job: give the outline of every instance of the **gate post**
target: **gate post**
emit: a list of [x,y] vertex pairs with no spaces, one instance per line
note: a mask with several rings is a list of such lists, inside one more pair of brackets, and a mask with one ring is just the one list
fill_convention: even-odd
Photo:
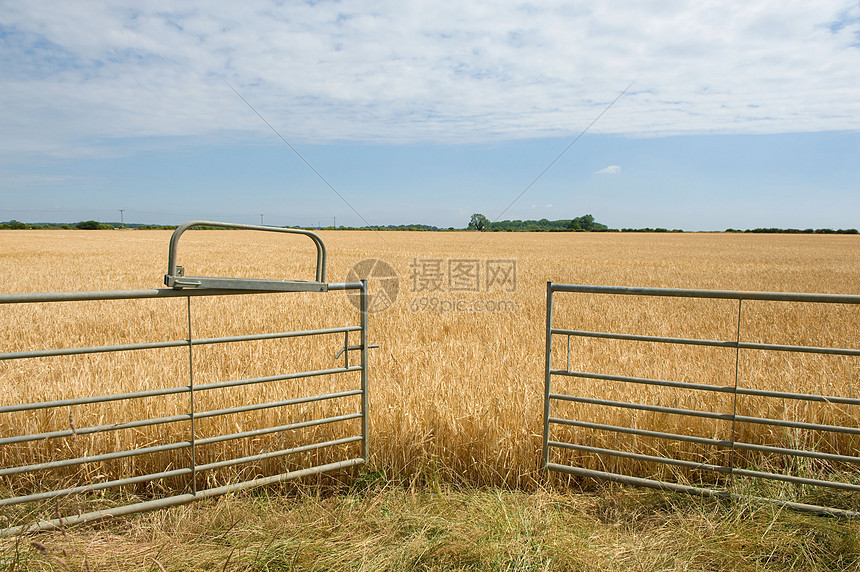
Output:
[[549,462],[549,434],[551,371],[552,335],[553,291],[553,282],[547,281],[546,322],[546,342],[545,357],[544,400],[543,436],[542,453],[542,469],[546,470]]
[[361,362],[362,416],[362,449],[361,456],[367,462],[369,451],[369,405],[368,382],[368,338],[367,334],[368,324],[368,299],[367,280],[361,279],[360,302],[360,326]]

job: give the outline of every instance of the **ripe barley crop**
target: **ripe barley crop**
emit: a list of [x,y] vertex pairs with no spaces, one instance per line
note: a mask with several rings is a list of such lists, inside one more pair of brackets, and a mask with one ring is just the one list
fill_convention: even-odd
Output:
[[[540,480],[546,282],[635,286],[860,294],[860,242],[853,236],[690,234],[585,234],[322,232],[329,251],[328,281],[344,281],[355,263],[371,257],[389,262],[399,274],[399,295],[392,307],[370,316],[371,366],[371,447],[374,463],[390,476],[529,487]],[[158,288],[167,265],[168,232],[7,231],[0,233],[0,292],[15,292]],[[180,299],[36,304],[0,307],[0,352],[61,347],[79,347],[186,338],[186,300]],[[115,354],[0,361],[0,405],[184,385],[189,366],[187,348],[176,348]],[[730,340],[738,329],[736,310],[728,301],[624,300],[598,295],[570,295],[558,300],[555,322],[559,327]],[[201,338],[358,324],[357,313],[342,291],[325,294],[267,294],[190,300],[194,338]],[[314,252],[306,238],[231,231],[193,231],[184,236],[179,261],[191,275],[312,279]],[[561,342],[552,358],[575,369],[722,385],[734,374],[735,352],[719,348],[655,350],[626,342],[576,341],[569,355]],[[343,336],[195,347],[193,362],[196,384],[332,367]],[[761,302],[748,305],[741,325],[745,341],[857,348],[858,307],[822,307]],[[855,358],[750,353],[738,365],[740,378],[749,386],[856,397],[860,394],[860,369]],[[187,394],[2,416],[0,426],[2,436],[77,428],[178,414],[187,404]],[[179,423],[1,447],[0,466],[14,466],[188,439],[188,424]],[[516,261],[516,283],[495,292],[421,288],[417,280],[418,262],[479,261]],[[296,383],[288,381],[197,395],[195,409],[202,411],[338,390],[356,378],[323,376]],[[200,421],[197,438],[359,410],[355,397],[321,405],[267,410]],[[605,423],[720,438],[726,423],[571,404],[562,413]],[[727,410],[726,397],[576,380],[574,391],[589,396],[703,410]],[[336,438],[358,430],[350,427],[325,426],[276,436],[262,436],[202,449],[197,462],[247,455],[300,442]],[[738,413],[857,426],[860,410],[849,406],[808,407],[775,400],[747,398],[738,402]],[[102,463],[57,473],[58,480],[119,478],[184,465],[186,452],[176,452]],[[802,435],[798,431],[748,425],[740,428],[746,441],[787,447],[815,437],[817,448],[844,454],[859,454],[857,439]],[[668,445],[645,438],[626,438],[594,431],[570,430],[563,436],[572,442],[663,454]],[[658,469],[638,461],[614,459],[609,468],[651,477]],[[674,454],[705,461],[718,461],[726,452],[685,445]],[[307,462],[309,455],[265,462],[245,471],[267,472]],[[580,454],[574,461],[592,468],[607,468],[606,461]],[[233,468],[205,475],[211,483],[237,478]],[[3,486],[23,491],[37,484],[8,480]],[[312,453],[316,462],[341,454],[333,451]],[[168,480],[157,486],[185,486]]]

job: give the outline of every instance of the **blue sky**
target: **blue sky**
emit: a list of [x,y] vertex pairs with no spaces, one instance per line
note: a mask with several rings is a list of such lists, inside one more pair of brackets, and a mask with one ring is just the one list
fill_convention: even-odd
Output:
[[[122,208],[126,222],[176,223],[201,218],[281,225],[425,224],[463,227],[475,211],[492,218],[570,218],[588,213],[611,227],[661,227],[701,230],[762,227],[860,228],[860,3],[840,0],[701,3],[678,0],[583,2],[363,2],[101,2],[78,0],[61,3],[0,1],[0,220],[45,221],[118,220]],[[588,131],[523,195],[510,205],[586,127]],[[327,184],[275,134],[266,121],[308,161]],[[633,81],[633,85],[607,111],[607,106]]]

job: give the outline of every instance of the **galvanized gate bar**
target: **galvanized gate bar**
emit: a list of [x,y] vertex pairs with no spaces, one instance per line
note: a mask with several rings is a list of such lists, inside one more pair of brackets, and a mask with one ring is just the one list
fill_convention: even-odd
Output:
[[705,470],[719,473],[739,475],[820,487],[827,487],[842,490],[860,492],[860,485],[784,475],[780,474],[736,468],[684,460],[603,448],[562,442],[550,441],[550,445],[555,447],[578,451],[594,453],[604,455],[665,464],[683,467],[694,470]]
[[66,467],[96,462],[126,458],[133,456],[139,456],[152,453],[170,451],[179,449],[190,448],[192,444],[190,441],[177,442],[148,447],[89,456],[16,467],[7,467],[0,470],[0,476],[6,476],[25,473]]
[[667,490],[701,496],[711,496],[725,498],[732,496],[727,491],[697,487],[620,474],[552,463],[548,463],[545,469],[574,475],[598,479],[602,479],[620,483],[652,488]]
[[260,429],[245,431],[237,433],[229,434],[197,439],[196,442],[199,445],[209,444],[251,437],[283,432],[298,429],[312,427],[354,419],[362,419],[362,412],[347,414],[337,416],[294,423]]
[[[193,402],[188,403],[188,410],[180,414],[84,427],[0,437],[0,447],[175,423],[191,423],[190,439],[127,450],[118,450],[26,465],[0,468],[0,478],[9,479],[18,475],[171,451],[191,450],[191,465],[99,482],[83,483],[0,499],[0,507],[47,500],[169,478],[190,477],[191,494],[177,494],[114,508],[0,529],[0,537],[33,530],[53,528],[113,515],[117,516],[185,503],[193,500],[359,465],[365,463],[369,452],[368,348],[374,347],[367,342],[367,286],[365,281],[325,284],[325,246],[317,235],[308,231],[197,221],[177,229],[182,231],[199,224],[256,230],[292,232],[309,236],[317,246],[317,269],[315,281],[206,278],[199,284],[187,284],[173,280],[172,289],[55,293],[0,294],[0,304],[22,304],[62,302],[176,298],[183,297],[188,301],[188,339],[73,348],[58,348],[0,353],[0,363],[49,357],[122,352],[163,348],[187,347],[189,352],[196,346],[343,334],[343,347],[337,354],[360,351],[361,357],[352,365],[346,356],[343,367],[330,368],[198,384],[190,376],[188,385],[104,395],[0,406],[0,414],[20,413],[118,401],[181,394],[192,396],[197,392],[281,381],[359,373],[360,387],[258,403],[250,403],[210,410],[196,410]],[[190,298],[195,297],[305,291],[325,292],[329,290],[355,290],[360,294],[359,325],[353,325],[296,331],[195,339],[191,332]],[[355,397],[361,401],[353,412],[199,438],[194,425],[196,420]],[[353,443],[361,443],[360,456],[219,487],[197,489],[196,473],[269,460],[332,447],[348,446]],[[268,451],[200,464],[196,461],[195,450],[202,446],[352,421],[360,420],[360,433]],[[174,262],[180,231],[172,237],[169,267],[173,274],[181,275]],[[350,332],[359,332],[359,343],[350,343]]]
[[850,463],[860,463],[860,457],[842,455],[795,449],[777,447],[746,443],[733,440],[721,440],[670,433],[624,427],[551,417],[549,423],[583,428],[603,430],[627,434],[708,445],[728,447],[763,452],[782,454]]
[[564,425],[582,428],[602,430],[633,435],[658,438],[668,440],[680,441],[722,447],[730,447],[734,442],[730,440],[723,440],[671,433],[625,427],[613,425],[551,417],[549,418],[550,424]]
[[[193,296],[243,295],[250,292],[237,289],[217,289],[197,290],[192,289],[182,290],[169,288],[167,289],[110,290],[100,291],[54,292],[14,293],[0,294],[0,304],[18,304],[64,302],[100,301],[142,299],[175,298],[185,298]],[[258,293],[275,293],[281,290],[274,289]]]
[[600,374],[561,370],[550,370],[551,375],[564,376],[611,381],[618,381],[649,385],[728,393],[735,393],[739,395],[744,395],[781,398],[814,402],[833,403],[852,405],[860,405],[860,399],[837,396],[829,396],[766,390],[760,390],[745,388],[735,388],[731,386],[716,386],[701,384],[625,376]]
[[[0,469],[0,476],[4,476],[71,466],[100,461],[111,460],[191,447],[195,445],[203,445],[304,428],[354,419],[362,418],[362,413],[355,413],[261,429],[198,439],[193,443],[189,441],[178,442],[143,448],[113,452],[106,454],[75,458],[52,462],[26,466],[10,467]],[[190,415],[183,420],[191,420]]]
[[722,299],[823,303],[834,303],[854,305],[860,303],[860,296],[854,295],[803,293],[768,292],[694,289],[654,288],[589,285],[577,285],[550,283],[554,292],[598,293],[618,295],[625,295]]
[[[38,357],[51,357],[67,355],[79,355],[97,353],[110,353],[124,351],[178,347],[187,347],[190,340],[174,340],[172,341],[129,344],[75,348],[69,348],[0,353],[0,360],[19,359]],[[270,340],[345,332],[360,331],[360,326],[352,326],[301,331],[209,338],[194,339],[190,341],[191,345],[204,345],[250,341]]]
[[734,393],[735,389],[731,386],[717,386],[687,382],[683,382],[645,378],[629,376],[601,374],[553,369],[548,373],[552,375],[574,377],[586,379],[590,379],[625,382],[637,384],[680,388],[684,389],[726,393]]
[[[564,401],[602,405],[648,411],[716,419],[726,420],[795,428],[836,432],[847,434],[855,434],[860,435],[860,428],[854,428],[841,426],[765,418],[718,413],[661,406],[656,406],[626,402],[552,393],[549,398]],[[821,400],[827,402],[831,401]]]
[[821,347],[752,343],[732,341],[722,341],[640,335],[561,329],[552,328],[552,333],[561,335],[605,339],[613,339],[631,341],[639,341],[676,344],[681,345],[692,345],[760,350],[782,351],[800,353],[812,353],[833,355],[860,356],[860,349],[830,348]]
[[192,468],[182,468],[173,470],[156,473],[148,474],[122,479],[93,483],[86,485],[10,498],[0,499],[0,506],[6,506],[25,503],[78,494],[113,488],[126,485],[135,484],[177,476],[184,476],[192,474]]
[[[252,293],[275,293],[285,291],[274,287],[269,290],[256,290],[251,291],[239,289],[178,289],[168,288],[166,289],[110,290],[100,291],[54,292],[22,293],[0,293],[0,304],[18,304],[60,302],[97,301],[169,298],[183,298],[191,296],[208,296],[242,295]],[[327,283],[327,290],[360,290],[360,282],[351,282],[347,283]],[[273,285],[278,283],[273,280]]]
[[[175,422],[189,421],[193,418],[191,414],[177,415],[112,424],[49,432],[4,438],[0,438],[0,445],[4,445],[56,438],[84,435],[117,430],[144,427]],[[193,416],[194,419],[200,419],[286,406],[327,400],[361,394],[361,389],[352,390],[272,402],[205,411],[196,411]]]
[[[214,288],[266,290],[275,285],[279,291],[325,291],[327,287],[326,282],[326,248],[321,238],[315,232],[299,229],[263,226],[207,221],[190,221],[176,228],[170,239],[168,261],[168,271],[164,278],[165,285],[172,288]],[[317,251],[316,274],[313,282],[223,278],[217,277],[196,277],[184,276],[177,267],[178,242],[181,236],[185,231],[196,226],[207,226],[228,229],[249,230],[306,235],[314,242]]]
[[203,489],[194,494],[184,494],[148,501],[54,519],[41,521],[26,525],[16,526],[0,530],[0,537],[7,537],[42,530],[53,530],[106,518],[122,516],[187,504],[195,501],[274,484],[309,476],[353,467],[363,464],[366,460],[357,458],[304,469],[210,489]]
[[[555,284],[549,282],[547,290],[543,464],[545,469],[570,474],[698,494],[733,496],[729,491],[699,487],[565,465],[550,462],[549,451],[554,448],[639,460],[732,476],[743,476],[817,487],[823,487],[855,493],[860,491],[860,484],[757,470],[735,466],[733,461],[726,466],[554,440],[549,439],[552,424],[727,448],[734,452],[741,450],[859,465],[859,456],[741,442],[735,438],[736,422],[860,436],[860,426],[846,426],[740,415],[726,412],[702,411],[558,393],[552,391],[552,377],[557,376],[666,387],[689,390],[786,399],[808,402],[860,406],[859,398],[744,388],[740,386],[721,386],[570,370],[570,337],[621,340],[647,343],[734,348],[738,351],[771,351],[853,357],[860,356],[860,349],[740,342],[742,300],[754,300],[855,305],[860,304],[860,296],[848,295],[669,289]],[[734,299],[738,301],[738,340],[714,340],[616,333],[552,327],[554,292],[693,298]],[[555,417],[551,415],[553,401],[563,401],[607,407],[712,419],[731,423],[731,439],[723,440]],[[860,512],[787,501],[746,496],[801,510],[860,518]],[[566,336],[568,341],[568,364],[566,369],[553,369],[552,364],[552,336]]]
[[[14,412],[77,405],[98,403],[137,398],[154,397],[173,394],[190,393],[191,389],[187,386],[174,387],[118,394],[103,395],[86,398],[74,398],[44,402],[39,402],[0,407],[0,413]],[[335,368],[246,379],[221,382],[213,382],[196,386],[195,390],[200,391],[286,380],[358,371],[362,369],[361,365],[344,368]]]
[[[200,419],[221,416],[228,414],[256,411],[276,407],[281,407],[291,405],[323,401],[362,394],[361,389],[350,390],[305,397],[265,403],[214,410],[209,410],[195,413],[195,418]],[[358,367],[356,369],[348,371],[358,371]]]
[[683,467],[696,470],[706,470],[719,473],[730,473],[732,469],[724,466],[657,456],[631,452],[563,442],[549,441],[550,446],[577,451],[595,453],[604,455],[643,461],[658,462],[665,464]]
[[[12,498],[0,499],[0,506],[5,506],[89,492],[177,476],[191,475],[192,468],[182,468],[173,470],[104,482],[94,483],[88,485]],[[197,471],[209,470],[262,460],[344,444],[360,441],[362,436],[354,436],[320,443],[316,443],[262,454],[227,460],[196,466]]]
[[734,418],[731,414],[727,414],[670,407],[649,405],[636,403],[618,401],[566,395],[552,393],[549,398],[565,401],[609,406],[623,408],[696,417],[725,420],[731,420]]
[[551,463],[545,469],[578,476],[611,481],[629,485],[666,490],[698,496],[725,498],[739,498],[769,503],[803,512],[849,518],[860,518],[860,512],[829,507],[750,495],[731,493],[725,490],[698,487],[608,472]]

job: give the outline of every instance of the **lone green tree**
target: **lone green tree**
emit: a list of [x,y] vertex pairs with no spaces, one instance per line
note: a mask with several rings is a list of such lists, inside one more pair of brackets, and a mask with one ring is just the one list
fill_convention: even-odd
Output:
[[473,214],[467,228],[469,230],[473,230],[482,231],[488,228],[490,223],[489,219],[482,214],[478,213]]
[[579,231],[590,231],[595,230],[596,224],[592,215],[586,213],[586,215],[572,219],[568,225],[568,230]]
[[111,225],[100,223],[96,221],[92,220],[78,222],[75,226],[76,229],[83,230],[101,230],[114,229]]

